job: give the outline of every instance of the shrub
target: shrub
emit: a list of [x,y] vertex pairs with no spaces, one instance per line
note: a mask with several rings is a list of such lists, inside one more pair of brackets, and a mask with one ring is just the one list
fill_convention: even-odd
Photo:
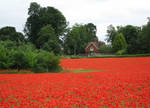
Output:
[[41,72],[50,72],[58,70],[59,67],[60,69],[59,62],[60,64],[59,57],[55,56],[54,53],[45,51],[44,50],[40,50],[37,56],[37,63],[35,68],[34,71],[38,73]]
[[29,68],[27,58],[26,60],[25,54],[28,53],[23,51],[23,50],[17,49],[19,50],[15,50],[12,55],[11,55],[14,62],[12,68],[13,69],[17,69],[19,70],[24,69],[28,69]]
[[118,52],[115,54],[120,55],[126,54],[127,50],[126,52],[126,49],[121,49],[123,50],[116,51]]
[[57,72],[61,70],[61,67],[59,65],[60,61],[59,60],[60,58],[52,53],[47,51],[42,50],[38,50],[31,44],[23,44],[17,47],[9,48],[9,49],[5,46],[1,44],[0,45],[0,68],[1,70],[6,69],[15,69],[20,70],[22,69],[29,70],[33,71],[37,73],[46,72]]
[[16,48],[18,44],[16,43],[18,42],[8,40],[6,41],[0,41],[0,45],[8,49],[12,49]]
[[5,47],[1,45],[0,46],[0,69],[9,69],[13,64],[13,62],[11,58],[11,54],[12,50],[9,50]]
[[110,45],[105,45],[101,46],[99,50],[101,54],[102,53],[107,54],[112,54],[113,52],[112,46]]

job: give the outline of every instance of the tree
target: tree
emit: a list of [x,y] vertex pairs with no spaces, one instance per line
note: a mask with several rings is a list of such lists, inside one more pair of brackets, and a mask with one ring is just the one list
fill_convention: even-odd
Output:
[[85,51],[85,49],[88,43],[89,42],[93,41],[93,40],[96,36],[96,26],[94,24],[90,23],[85,25],[78,24],[74,25],[68,32],[65,37],[64,46],[65,53],[68,54],[72,55],[72,54],[76,55],[77,54],[84,53]]
[[38,34],[39,39],[38,37],[37,42],[37,43],[39,47],[43,49],[48,51],[53,52],[56,54],[60,54],[61,51],[60,46],[60,45],[57,38],[55,33],[54,30],[51,25],[47,25],[43,27],[42,27],[39,33]]
[[61,70],[61,67],[59,66],[60,62],[59,57],[55,56],[52,52],[48,52],[44,50],[39,50],[39,52],[37,56],[37,63],[35,68],[35,72],[39,73],[40,71],[40,73],[43,72],[56,72]]
[[137,40],[138,36],[141,31],[141,28],[136,26],[128,25],[124,27],[119,27],[118,32],[118,33],[122,33],[124,36],[128,45],[127,50],[127,52],[131,54],[132,53],[136,53],[138,48],[137,45]]
[[114,52],[116,52],[120,50],[126,49],[127,48],[127,44],[125,39],[122,33],[121,33],[117,35],[116,36],[114,40],[112,45],[113,47]]
[[115,27],[118,29],[114,29],[116,28],[112,26],[114,25],[109,25],[111,26],[108,26],[107,34],[106,37],[107,35],[106,41],[112,44],[117,34],[121,33],[123,34],[128,45],[127,48],[127,52],[131,54],[132,53],[136,53],[138,49],[137,40],[138,37],[140,32],[141,32],[141,27],[134,26],[130,25],[124,26],[119,26]]
[[104,43],[106,42],[102,41],[97,42],[99,43],[99,46],[104,46],[106,44]]
[[150,19],[147,24],[142,27],[142,30],[138,38],[138,44],[139,50],[138,48],[138,53],[150,53]]
[[3,46],[9,50],[14,49],[16,49],[19,45],[17,42],[8,40],[4,40],[6,41],[0,41],[0,46]]
[[57,38],[58,41],[60,37],[61,36],[62,36],[64,32],[66,27],[67,27],[67,23],[65,18],[61,12],[53,7],[42,7],[38,4],[36,2],[32,2],[30,5],[30,7],[28,11],[29,18],[28,16],[27,20],[24,30],[25,34],[28,36],[28,40],[34,44],[35,44],[38,49],[40,47],[38,43],[37,39],[39,39],[39,35],[38,34],[41,29],[42,28],[47,25],[51,25],[51,27],[52,27]]
[[112,44],[114,40],[116,35],[117,35],[117,31],[113,25],[109,25],[107,28],[107,33],[106,38],[107,36],[106,41],[111,44]]
[[99,48],[100,53],[107,54],[112,54],[113,53],[112,46],[110,45],[104,45]]
[[87,40],[93,40],[96,36],[97,29],[95,25],[93,23],[89,23],[85,25],[85,26],[87,30],[86,29],[87,33]]
[[19,42],[20,41],[24,41],[25,38],[24,37],[22,33],[16,31],[15,27],[7,26],[0,29],[0,40],[5,41],[5,40],[9,40]]

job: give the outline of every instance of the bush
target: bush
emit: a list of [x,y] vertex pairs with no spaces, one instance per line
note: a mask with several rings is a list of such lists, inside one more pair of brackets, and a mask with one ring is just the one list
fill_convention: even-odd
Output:
[[18,69],[18,70],[22,69],[26,69],[28,67],[27,62],[27,60],[25,58],[25,52],[21,50],[16,50],[11,54],[13,55],[11,55],[14,62],[12,68],[14,69]]
[[11,54],[12,58],[12,59],[14,62],[12,68],[15,69],[19,69],[17,70],[24,69],[28,69],[33,70],[31,69],[35,66],[37,59],[36,61],[36,57],[37,53],[36,55],[36,50],[32,44],[28,43],[27,44],[23,44],[14,49],[13,53]]
[[0,68],[1,70],[6,69],[13,69],[22,70],[22,69],[26,70],[30,70],[36,72],[34,73],[49,72],[57,72],[61,70],[61,67],[59,65],[60,61],[58,60],[60,59],[59,57],[54,55],[53,53],[42,50],[38,50],[31,44],[24,44],[17,47],[9,48],[9,49],[5,46],[1,44],[0,45]]
[[120,55],[126,54],[127,50],[126,52],[126,49],[121,49],[123,50],[116,51],[118,52],[115,54]]
[[0,46],[0,69],[9,69],[13,64],[13,62],[11,58],[11,54],[12,50],[9,50],[5,47],[1,45]]
[[105,45],[101,46],[99,50],[101,54],[102,53],[107,54],[112,54],[113,52],[112,46],[110,45]]
[[37,56],[37,63],[35,69],[34,67],[34,71],[38,73],[41,72],[50,72],[55,71],[59,69],[61,69],[59,65],[60,61],[59,59],[61,59],[53,54],[55,53],[44,51],[45,50],[40,50]]
[[8,41],[0,41],[0,45],[8,49],[13,49],[17,47],[18,45],[18,43],[14,41],[6,40]]

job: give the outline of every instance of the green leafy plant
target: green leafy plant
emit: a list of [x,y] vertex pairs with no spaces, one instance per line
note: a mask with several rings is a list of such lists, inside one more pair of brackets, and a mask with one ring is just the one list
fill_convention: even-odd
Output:
[[124,49],[117,51],[116,55],[117,54],[118,55],[122,55],[127,53],[126,49]]
[[117,35],[116,35],[115,39],[112,45],[113,47],[113,51],[116,52],[120,50],[124,50],[120,52],[122,52],[127,49],[127,43],[122,33],[121,33]]
[[110,45],[105,45],[101,46],[99,50],[101,54],[102,53],[107,54],[112,54],[113,52],[112,46]]

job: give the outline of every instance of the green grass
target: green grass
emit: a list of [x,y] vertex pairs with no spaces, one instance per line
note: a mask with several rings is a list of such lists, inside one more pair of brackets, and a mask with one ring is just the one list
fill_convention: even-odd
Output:
[[79,70],[75,70],[71,73],[79,73],[92,72],[103,71],[105,70],[100,70],[88,69],[77,69]]
[[92,72],[105,71],[107,70],[101,70],[89,69],[78,69],[76,70],[65,70],[62,72],[69,73],[81,73]]

